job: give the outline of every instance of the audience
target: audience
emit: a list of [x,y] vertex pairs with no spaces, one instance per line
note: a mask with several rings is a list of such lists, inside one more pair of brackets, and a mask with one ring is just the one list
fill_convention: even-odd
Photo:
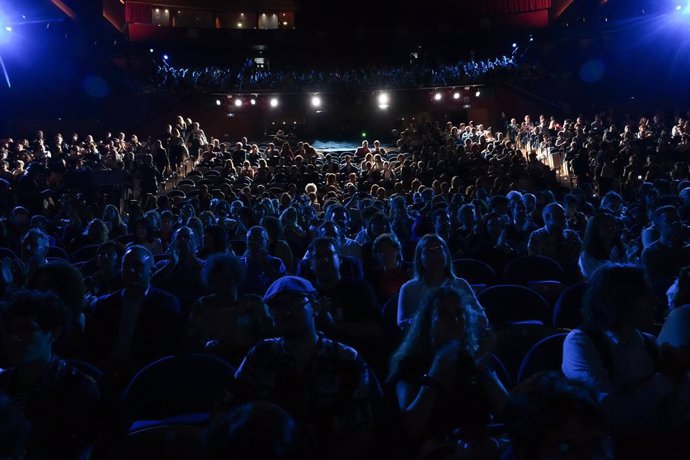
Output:
[[[74,459],[117,423],[118,395],[136,372],[159,358],[176,353],[210,354],[239,368],[236,381],[228,381],[227,414],[212,421],[205,435],[208,456],[265,448],[277,458],[353,458],[367,454],[392,457],[479,455],[498,459],[509,435],[515,458],[611,458],[610,426],[620,459],[677,455],[689,413],[686,376],[690,365],[688,314],[687,206],[690,172],[677,164],[690,149],[687,115],[675,117],[671,139],[660,134],[669,127],[662,118],[616,119],[612,111],[564,121],[525,117],[494,128],[471,122],[457,124],[420,119],[399,122],[390,144],[363,142],[359,150],[320,152],[282,132],[272,145],[242,138],[223,143],[193,120],[177,117],[156,140],[123,133],[103,138],[73,136],[59,144],[38,142],[43,137],[0,141],[0,158],[5,169],[0,194],[0,262],[4,351],[0,356],[2,389],[35,427],[26,447],[27,456],[48,456],[53,444]],[[523,343],[493,340],[492,327],[472,285],[454,274],[457,258],[477,258],[494,269],[496,284],[509,261],[526,254],[545,256],[561,264],[566,272],[560,290],[587,279],[583,326],[570,332],[558,354],[566,380],[547,374],[517,389],[505,413],[502,408],[518,370],[499,365],[510,349],[524,355]],[[43,323],[38,310],[14,314],[12,293],[32,299],[31,309],[59,303],[64,319]],[[122,191],[89,187],[91,173],[124,175],[127,185]],[[82,394],[43,398],[43,386],[31,383],[40,376],[59,388],[67,378]],[[561,148],[564,168],[553,172],[544,163]],[[100,398],[110,410],[102,425],[93,410]],[[17,430],[17,449],[21,449],[22,419],[12,416],[8,423]],[[30,316],[32,345],[25,349],[24,316]],[[86,413],[65,406],[82,397]],[[464,264],[457,264],[469,280],[478,277]],[[507,332],[524,331],[530,324],[513,324]],[[389,376],[383,394],[376,380]],[[52,373],[57,362],[67,373]],[[291,433],[297,444],[279,437]],[[256,425],[267,428],[252,438]],[[13,376],[28,376],[17,386]],[[591,397],[576,382],[590,386]],[[65,168],[52,168],[59,157]]]

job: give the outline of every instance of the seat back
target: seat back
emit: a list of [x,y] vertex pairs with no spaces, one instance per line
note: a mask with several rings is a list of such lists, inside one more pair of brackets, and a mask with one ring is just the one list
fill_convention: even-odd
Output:
[[533,346],[527,353],[523,359],[518,372],[518,384],[532,376],[540,372],[549,370],[560,371],[561,369],[563,353],[563,344],[567,333],[558,333],[542,339]]
[[456,275],[466,280],[473,285],[491,285],[496,284],[498,278],[496,272],[491,266],[484,262],[476,259],[466,258],[453,260],[453,267]]
[[551,324],[551,315],[546,300],[540,295],[527,287],[516,285],[496,285],[488,288],[479,293],[478,298],[480,303],[484,308],[491,324],[496,328],[502,328],[514,323],[526,321],[536,321],[546,324]]
[[214,403],[234,377],[234,370],[230,364],[215,356],[203,354],[186,354],[165,357],[146,366],[133,377],[125,391],[123,400],[129,420],[148,419],[146,420],[160,419],[179,414],[210,412]]
[[564,272],[559,263],[547,257],[541,256],[522,256],[508,262],[503,271],[503,282],[510,284],[526,284],[533,282],[553,281],[562,282],[564,278]]
[[91,245],[85,246],[77,250],[71,255],[70,259],[74,262],[82,262],[87,261],[93,258],[97,255],[100,245],[95,244]]
[[579,327],[582,321],[581,307],[587,287],[587,283],[583,282],[569,287],[561,294],[555,304],[553,314],[553,326],[557,328],[573,329]]
[[69,257],[66,251],[63,249],[59,247],[53,246],[49,246],[48,249],[46,256],[52,258],[64,259],[64,260],[68,261]]
[[532,347],[541,340],[559,332],[549,326],[545,326],[536,324],[517,324],[496,332],[494,353],[502,362],[512,382],[516,384],[520,367],[525,356]]

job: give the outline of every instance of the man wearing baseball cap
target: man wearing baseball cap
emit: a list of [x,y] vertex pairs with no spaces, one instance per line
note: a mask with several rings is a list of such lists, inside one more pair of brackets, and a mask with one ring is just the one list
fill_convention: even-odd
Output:
[[372,405],[382,392],[376,378],[354,348],[317,334],[315,322],[319,309],[315,296],[317,291],[308,280],[294,276],[284,276],[270,285],[263,299],[273,316],[278,337],[262,341],[249,351],[236,373],[236,396],[244,400],[267,400],[279,405],[293,416],[313,438],[318,453],[317,458],[361,458],[369,448],[373,418]]

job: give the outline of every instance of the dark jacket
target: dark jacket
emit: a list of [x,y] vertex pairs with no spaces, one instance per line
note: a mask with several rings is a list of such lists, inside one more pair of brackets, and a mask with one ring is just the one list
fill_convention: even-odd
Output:
[[[183,320],[180,310],[180,302],[176,297],[165,291],[150,286],[141,308],[133,336],[129,353],[129,359],[133,365],[140,368],[159,358],[176,353],[180,350],[183,334]],[[100,297],[95,302],[93,312],[87,321],[84,340],[84,354],[91,362],[98,364],[109,360],[117,337],[124,303],[123,289]]]

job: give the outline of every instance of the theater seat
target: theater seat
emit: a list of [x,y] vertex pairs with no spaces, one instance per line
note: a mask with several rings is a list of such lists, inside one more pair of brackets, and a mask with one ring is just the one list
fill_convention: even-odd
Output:
[[49,258],[57,258],[67,260],[69,260],[69,256],[65,250],[59,247],[53,246],[49,246],[48,251],[46,255]]
[[546,301],[541,295],[526,287],[517,285],[496,285],[483,290],[478,296],[479,302],[484,308],[491,324],[498,329],[506,327],[512,324],[527,321],[536,321],[545,325],[551,323],[551,314]]
[[491,285],[496,284],[498,278],[496,272],[491,266],[484,262],[476,259],[466,258],[453,260],[453,267],[456,275],[464,279],[474,286],[474,285],[485,287]]
[[548,282],[561,283],[564,278],[564,272],[562,267],[555,261],[549,258],[542,256],[522,256],[508,262],[503,272],[503,282],[509,284],[518,284],[525,285],[538,282]]
[[74,262],[80,262],[87,261],[93,258],[97,255],[100,245],[97,244],[85,246],[77,250],[70,256],[70,260]]
[[162,423],[133,430],[124,438],[122,457],[131,460],[165,459],[172,460],[191,460],[198,459],[202,448],[200,435],[203,427],[199,425],[170,423]]
[[159,420],[182,414],[207,413],[211,411],[215,402],[234,377],[234,369],[229,363],[215,356],[203,354],[186,354],[182,355],[169,356],[153,362],[142,369],[133,377],[125,391],[123,400],[127,421],[142,420]]
[[549,370],[556,371],[561,371],[563,351],[563,344],[567,333],[558,333],[545,338],[536,343],[526,354],[520,366],[518,373],[518,384],[532,376],[540,372]]
[[579,326],[582,321],[581,310],[581,306],[587,287],[587,283],[583,282],[569,287],[561,294],[555,304],[553,314],[553,326],[557,328],[573,329]]

